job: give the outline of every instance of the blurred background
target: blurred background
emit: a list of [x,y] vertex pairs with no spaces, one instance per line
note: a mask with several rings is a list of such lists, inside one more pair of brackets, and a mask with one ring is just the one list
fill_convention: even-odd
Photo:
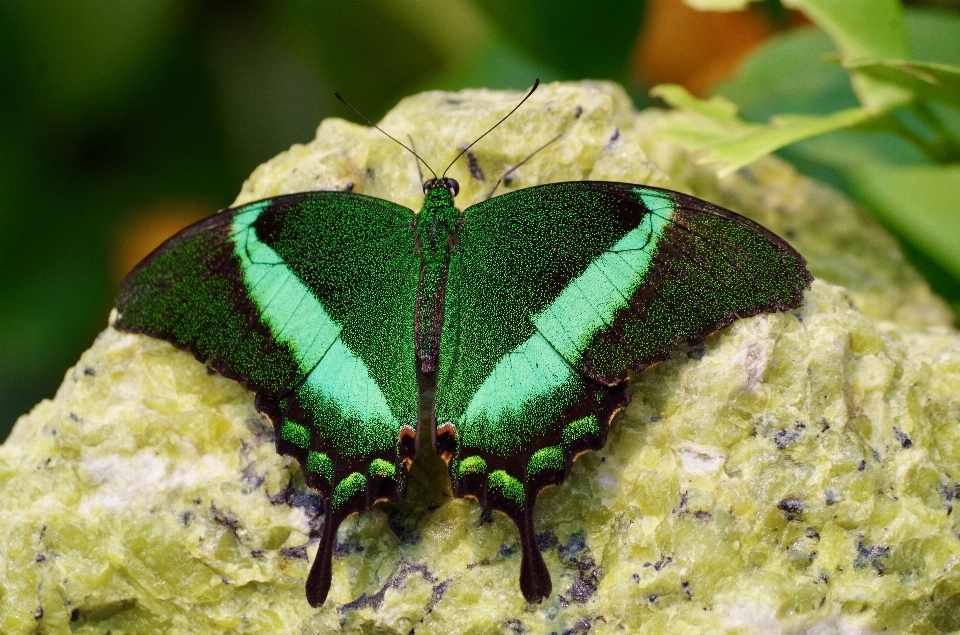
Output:
[[[656,105],[646,94],[655,83],[679,83],[696,95],[722,94],[740,104],[743,119],[761,121],[778,112],[821,114],[858,105],[845,70],[823,57],[833,49],[829,39],[777,0],[762,0],[739,12],[700,12],[674,0],[223,0],[0,0],[0,337],[0,442],[18,417],[43,398],[52,397],[64,374],[105,326],[119,280],[138,260],[178,229],[229,204],[254,166],[296,143],[310,141],[320,120],[330,116],[357,119],[332,97],[336,89],[375,121],[403,96],[423,90],[474,87],[527,89],[533,80],[608,78],[625,84],[639,107]],[[779,152],[803,170],[870,204],[844,176],[850,160],[922,166],[937,158],[902,136],[847,131],[800,142]],[[920,0],[907,3],[907,24],[916,59],[960,65],[960,0]],[[960,310],[960,278],[907,240],[907,253],[940,294]],[[960,139],[960,116],[942,115]]]

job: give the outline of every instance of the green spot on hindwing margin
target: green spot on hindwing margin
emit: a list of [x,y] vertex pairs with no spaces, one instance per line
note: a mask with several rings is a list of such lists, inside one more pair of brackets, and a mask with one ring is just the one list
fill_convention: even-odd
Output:
[[310,436],[309,429],[288,419],[285,420],[281,430],[281,439],[292,443],[300,448],[305,449],[309,446]]
[[524,486],[519,480],[511,476],[503,470],[496,470],[488,475],[488,486],[492,489],[499,491],[504,497],[515,502],[522,508],[524,505]]
[[333,464],[329,456],[324,453],[311,451],[308,455],[306,467],[308,471],[315,473],[325,478],[327,481],[332,483],[334,470]]
[[334,509],[338,508],[347,503],[352,497],[366,488],[366,479],[363,474],[354,471],[336,485],[333,495],[332,505]]
[[485,460],[481,457],[477,455],[473,455],[465,458],[458,463],[457,470],[457,475],[460,477],[470,474],[484,474],[487,470],[487,466]]
[[382,459],[378,458],[372,461],[367,472],[371,478],[381,477],[382,478],[388,478],[396,480],[396,466]]
[[562,432],[562,440],[564,445],[568,447],[580,439],[589,434],[600,435],[600,430],[598,422],[594,414],[577,420],[567,425]]
[[528,461],[527,470],[527,478],[547,469],[558,470],[563,470],[564,466],[564,459],[563,450],[558,446],[550,446],[541,449],[533,454]]

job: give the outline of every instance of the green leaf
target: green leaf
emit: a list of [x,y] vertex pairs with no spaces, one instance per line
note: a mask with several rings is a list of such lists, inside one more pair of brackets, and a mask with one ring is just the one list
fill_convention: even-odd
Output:
[[[783,0],[783,5],[801,11],[830,36],[842,55],[852,58],[905,59],[910,57],[903,10],[898,0]],[[912,99],[912,92],[901,85],[870,75],[861,73],[855,69],[851,71],[853,87],[863,107],[869,110],[884,110],[903,105]],[[690,7],[703,10],[732,10],[745,8],[747,0],[684,0]]]
[[825,116],[814,116],[802,114],[783,115],[772,117],[767,125],[746,123],[736,117],[735,104],[721,97],[699,100],[677,85],[655,86],[651,93],[673,106],[684,109],[695,116],[670,119],[662,128],[663,132],[692,147],[709,151],[697,162],[703,164],[724,164],[717,172],[721,176],[732,173],[760,158],[796,141],[864,123],[876,118],[877,114],[858,108],[845,109]]
[[897,0],[784,0],[784,5],[801,11],[829,35],[843,55],[859,57],[905,58],[910,56],[902,6]]
[[[786,6],[800,10],[829,35],[843,55],[848,57],[909,58],[908,42],[902,7],[898,0],[784,0]],[[852,85],[862,105],[869,110],[886,110],[908,103],[912,98],[912,93],[902,87],[868,75],[852,72]]]
[[847,179],[858,198],[866,203],[885,222],[954,276],[960,280],[960,232],[958,226],[960,215],[960,165],[934,166],[897,166],[869,163],[848,169]]
[[927,100],[943,103],[960,109],[960,68],[951,65],[926,62],[917,62],[905,60],[849,60],[844,62],[843,66],[853,72],[857,72],[883,82],[900,86]]

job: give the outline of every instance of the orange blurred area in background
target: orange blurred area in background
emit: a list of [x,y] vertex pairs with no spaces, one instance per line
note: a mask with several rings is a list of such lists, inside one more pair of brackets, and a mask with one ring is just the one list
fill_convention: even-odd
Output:
[[[698,11],[684,4],[682,0],[648,0],[644,24],[634,49],[631,71],[632,79],[642,85],[650,86],[661,83],[673,83],[682,85],[694,95],[705,97],[716,83],[734,74],[744,58],[779,29],[768,16],[756,8],[728,12]],[[786,12],[786,26],[796,26],[807,23],[802,15],[795,12]]]
[[217,209],[215,204],[195,199],[175,200],[156,203],[136,211],[122,225],[119,234],[118,245],[115,250],[113,272],[115,281],[118,282],[138,263],[166,240],[182,229],[214,213]]

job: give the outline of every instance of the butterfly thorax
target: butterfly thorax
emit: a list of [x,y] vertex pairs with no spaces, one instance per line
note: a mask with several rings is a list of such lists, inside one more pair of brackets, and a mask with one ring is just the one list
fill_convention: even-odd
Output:
[[453,193],[439,182],[436,186],[427,188],[423,207],[415,219],[414,232],[414,245],[421,262],[418,293],[415,310],[415,342],[420,400],[420,412],[432,419],[440,334],[443,323],[444,303],[450,257],[457,244],[457,229],[460,213],[453,205]]
[[415,221],[415,244],[418,254],[424,263],[440,263],[447,260],[456,240],[456,226],[460,213],[454,206],[452,194],[444,187],[439,185],[429,189],[426,193],[424,204]]

